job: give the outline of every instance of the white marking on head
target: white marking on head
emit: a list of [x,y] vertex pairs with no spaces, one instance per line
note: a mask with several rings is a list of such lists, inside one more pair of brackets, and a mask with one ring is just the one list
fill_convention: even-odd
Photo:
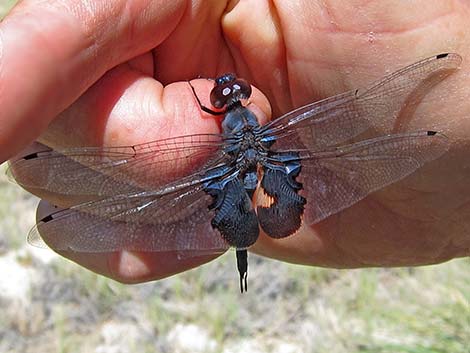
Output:
[[228,96],[231,92],[231,89],[228,87],[227,87],[223,89],[222,93],[224,96]]
[[241,86],[237,84],[234,84],[233,87],[235,90],[240,90],[241,88]]

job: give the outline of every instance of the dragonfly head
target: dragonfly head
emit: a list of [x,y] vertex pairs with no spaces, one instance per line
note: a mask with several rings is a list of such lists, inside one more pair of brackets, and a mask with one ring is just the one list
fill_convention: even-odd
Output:
[[236,77],[235,74],[228,73],[223,75],[216,78],[214,87],[211,92],[210,96],[210,100],[213,107],[220,109],[226,106],[229,107],[243,99],[248,99],[251,94],[251,86],[246,80]]

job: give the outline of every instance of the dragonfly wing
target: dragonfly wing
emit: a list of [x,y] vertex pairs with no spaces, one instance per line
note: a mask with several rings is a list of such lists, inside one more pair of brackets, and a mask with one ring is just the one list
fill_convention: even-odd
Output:
[[217,253],[225,251],[229,246],[216,229],[211,226],[214,211],[208,210],[213,198],[204,191],[202,184],[198,185],[182,185],[153,192],[146,192],[124,195],[119,195],[109,198],[77,205],[51,214],[43,218],[29,234],[29,242],[33,244],[40,243],[41,237],[48,246],[55,250],[65,250],[79,252],[110,252],[127,250],[156,252],[163,251],[193,252],[199,254]]
[[7,173],[20,185],[26,188],[44,190],[63,195],[88,195],[92,197],[107,197],[115,195],[140,191],[151,188],[155,189],[201,169],[208,163],[222,157],[223,153],[221,149],[223,142],[221,135],[192,135],[162,140],[131,146],[100,148],[96,147],[74,148],[61,151],[52,150],[48,148],[37,151],[10,163]]
[[433,132],[415,132],[409,133],[388,135],[340,147],[335,147],[323,152],[313,153],[307,151],[303,153],[301,164],[302,168],[298,180],[302,183],[304,196],[307,201],[305,208],[305,214],[308,224],[314,224],[350,206],[364,198],[369,194],[401,179],[415,171],[427,162],[436,159],[448,150],[448,140],[444,135]]
[[354,90],[313,103],[297,109],[282,116],[263,126],[265,139],[275,141],[272,149],[276,151],[302,149],[319,150],[325,147],[347,142],[354,142],[353,138],[369,130],[373,137],[403,130],[397,124],[397,118],[405,105],[409,106],[429,91],[431,87],[441,81],[460,65],[462,58],[457,54],[450,53],[437,55],[420,61],[393,73],[365,89]]

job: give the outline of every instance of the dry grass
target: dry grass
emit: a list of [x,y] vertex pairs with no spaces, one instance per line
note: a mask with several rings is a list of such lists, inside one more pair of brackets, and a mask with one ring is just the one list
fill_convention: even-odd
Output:
[[2,18],[13,6],[17,1],[18,0],[2,0],[0,3],[0,18]]

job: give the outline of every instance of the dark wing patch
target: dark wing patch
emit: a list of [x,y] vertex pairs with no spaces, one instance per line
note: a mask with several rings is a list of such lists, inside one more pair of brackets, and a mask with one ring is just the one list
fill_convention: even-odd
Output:
[[238,249],[245,249],[255,243],[259,235],[259,229],[258,220],[250,198],[239,178],[236,177],[225,184],[223,190],[207,190],[213,197],[213,203],[211,206],[215,213],[212,223],[213,227],[219,230],[222,235],[227,242]]
[[301,186],[291,179],[294,177],[281,170],[268,168],[264,168],[263,177],[257,195],[257,212],[260,225],[267,235],[273,238],[281,238],[289,236],[295,233],[300,227],[306,201],[302,196],[297,193]]

